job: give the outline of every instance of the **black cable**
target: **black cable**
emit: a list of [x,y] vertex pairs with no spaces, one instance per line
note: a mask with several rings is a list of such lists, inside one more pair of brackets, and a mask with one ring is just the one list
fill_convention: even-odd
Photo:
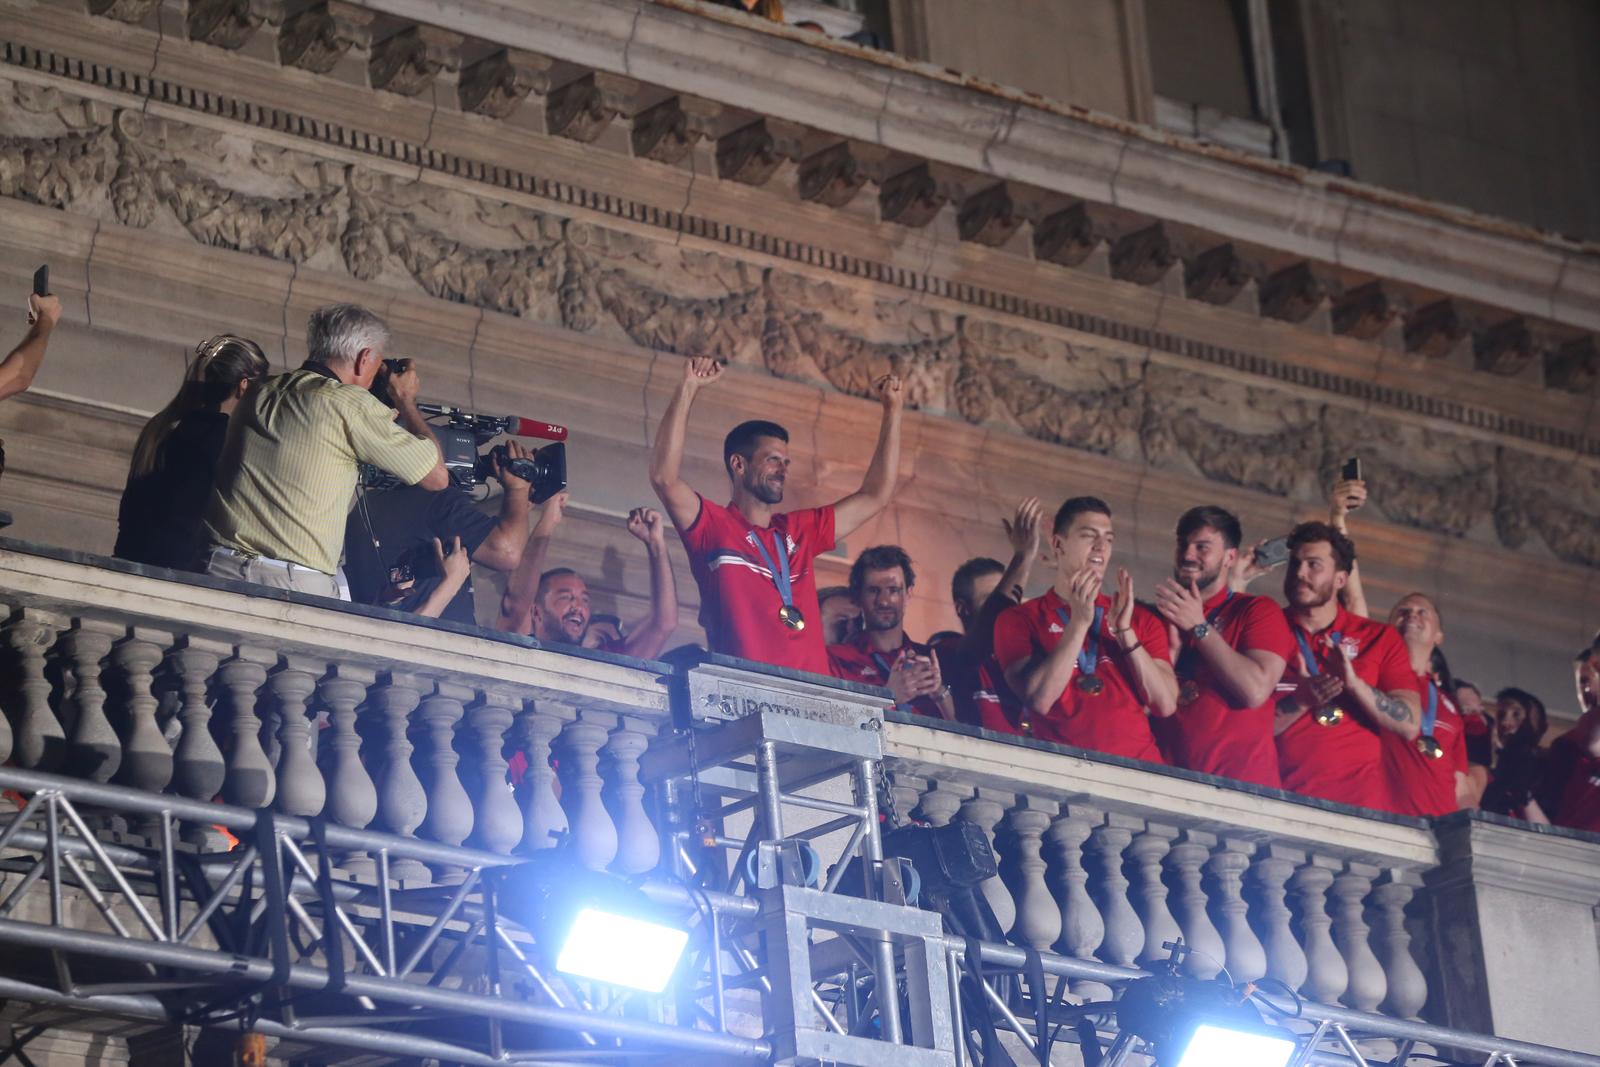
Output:
[[[1298,1019],[1303,1017],[1304,1000],[1296,990],[1280,979],[1272,978],[1262,978],[1251,984],[1253,987],[1247,995],[1247,999],[1255,999],[1262,1005],[1285,1018]],[[1295,1011],[1291,1014],[1262,997],[1257,996],[1256,990],[1269,985],[1280,989],[1295,1003]]]

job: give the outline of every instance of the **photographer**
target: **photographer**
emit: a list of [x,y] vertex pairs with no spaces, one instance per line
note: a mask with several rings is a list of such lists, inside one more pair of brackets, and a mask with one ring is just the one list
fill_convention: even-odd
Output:
[[[470,572],[436,611],[423,610],[448,576],[441,563],[451,559],[450,553],[436,553],[435,546],[445,547],[457,542],[469,561],[502,573],[512,573],[521,560],[528,535],[529,483],[513,474],[497,457],[491,459],[492,471],[503,487],[497,520],[476,509],[468,492],[455,483],[436,493],[414,486],[387,489],[359,488],[357,502],[347,517],[344,537],[345,571],[353,602],[380,605],[469,625],[477,624]],[[509,460],[527,460],[531,453],[513,439],[506,444]]]
[[346,514],[357,482],[358,464],[367,463],[431,492],[443,489],[450,483],[436,440],[415,404],[420,382],[411,365],[389,376],[388,389],[397,406],[391,411],[368,391],[385,368],[384,355],[392,337],[380,317],[354,304],[339,304],[316,309],[307,325],[308,361],[297,370],[272,377],[250,390],[233,414],[204,523],[210,546],[204,553],[204,569],[212,575],[332,597],[347,597],[337,574]]

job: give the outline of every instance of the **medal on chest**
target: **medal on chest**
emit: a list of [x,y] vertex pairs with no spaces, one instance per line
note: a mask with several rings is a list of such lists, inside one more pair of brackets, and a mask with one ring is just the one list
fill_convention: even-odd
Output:
[[[1097,605],[1094,610],[1094,616],[1091,628],[1077,657],[1077,669],[1073,684],[1079,691],[1087,696],[1097,696],[1105,690],[1105,682],[1096,672],[1100,661],[1099,644],[1105,608]],[[1070,615],[1065,608],[1057,608],[1057,614],[1064,629],[1070,621]]]
[[791,564],[786,535],[782,530],[774,530],[775,554],[768,549],[758,530],[752,529],[748,534],[769,571],[781,601],[777,614],[779,619],[788,630],[795,632],[804,631],[806,624],[805,617],[793,600]]
[[1436,684],[1431,679],[1428,683],[1428,704],[1422,720],[1420,735],[1415,739],[1416,748],[1427,760],[1443,758],[1444,749],[1434,735],[1437,719],[1439,692]]
[[[1199,653],[1193,641],[1179,653],[1175,670],[1180,682],[1178,700],[1179,706],[1187,706],[1199,700],[1201,689],[1197,677],[1197,660]],[[1229,590],[1221,602],[1206,618],[1206,624],[1212,631],[1216,631],[1223,612],[1234,596],[1233,590]],[[1218,631],[1218,640],[1224,639]]]
[[[1292,627],[1302,655],[1309,676],[1316,677],[1321,673],[1319,665],[1310,643],[1304,632],[1296,625]],[[1330,704],[1316,709],[1313,713],[1313,719],[1319,726],[1332,727],[1341,723],[1345,717],[1345,711],[1337,705]],[[1337,647],[1342,643],[1342,634],[1332,631],[1330,638],[1332,646]]]
[[1178,700],[1179,704],[1187,706],[1197,701],[1200,695],[1200,688],[1198,682],[1193,679],[1184,679],[1180,685]]

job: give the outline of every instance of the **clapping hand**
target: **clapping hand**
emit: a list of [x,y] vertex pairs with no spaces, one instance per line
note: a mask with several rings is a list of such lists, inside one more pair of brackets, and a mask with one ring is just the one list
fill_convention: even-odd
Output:
[[1154,596],[1157,609],[1164,618],[1182,632],[1188,632],[1205,621],[1204,603],[1195,580],[1191,579],[1187,586],[1170,579],[1157,585]]
[[939,664],[934,656],[923,657],[907,649],[900,654],[891,668],[887,684],[898,705],[907,705],[919,697],[930,695],[940,690],[943,685]]
[[1040,550],[1043,506],[1038,497],[1028,497],[1019,503],[1014,518],[1001,520],[1008,540],[1015,554],[1030,559],[1037,556]]

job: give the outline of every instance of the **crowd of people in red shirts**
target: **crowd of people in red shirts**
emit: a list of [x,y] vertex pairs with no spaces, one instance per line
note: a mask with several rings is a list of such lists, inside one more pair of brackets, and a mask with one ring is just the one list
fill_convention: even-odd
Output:
[[[1600,635],[1574,661],[1581,721],[1546,748],[1545,706],[1529,692],[1505,688],[1489,703],[1472,683],[1453,677],[1443,656],[1444,626],[1435,602],[1421,592],[1402,597],[1384,621],[1369,617],[1345,516],[1366,502],[1366,484],[1353,477],[1334,486],[1330,520],[1302,523],[1276,545],[1244,546],[1238,518],[1218,506],[1191,507],[1176,523],[1173,574],[1141,600],[1126,569],[1113,569],[1115,525],[1111,507],[1093,495],[1072,497],[1048,521],[1040,500],[1026,499],[1003,524],[1013,550],[1010,561],[975,558],[956,571],[951,593],[962,628],[918,644],[903,629],[916,577],[912,559],[895,544],[868,548],[854,560],[848,586],[818,591],[814,560],[890,503],[899,463],[902,384],[890,374],[873,383],[884,412],[876,449],[860,489],[829,506],[780,512],[790,463],[787,432],[778,423],[750,420],[732,429],[723,446],[732,499],[721,505],[690,488],[679,473],[693,400],[723,374],[715,361],[693,358],[663,419],[651,460],[651,482],[680,534],[701,593],[702,621],[712,651],[888,688],[901,710],[1086,750],[1176,767],[1355,806],[1411,816],[1439,816],[1468,806],[1600,833]],[[1053,561],[1052,585],[1041,597],[1024,599],[1032,567],[1041,558]],[[1281,565],[1283,604],[1247,589]]]

